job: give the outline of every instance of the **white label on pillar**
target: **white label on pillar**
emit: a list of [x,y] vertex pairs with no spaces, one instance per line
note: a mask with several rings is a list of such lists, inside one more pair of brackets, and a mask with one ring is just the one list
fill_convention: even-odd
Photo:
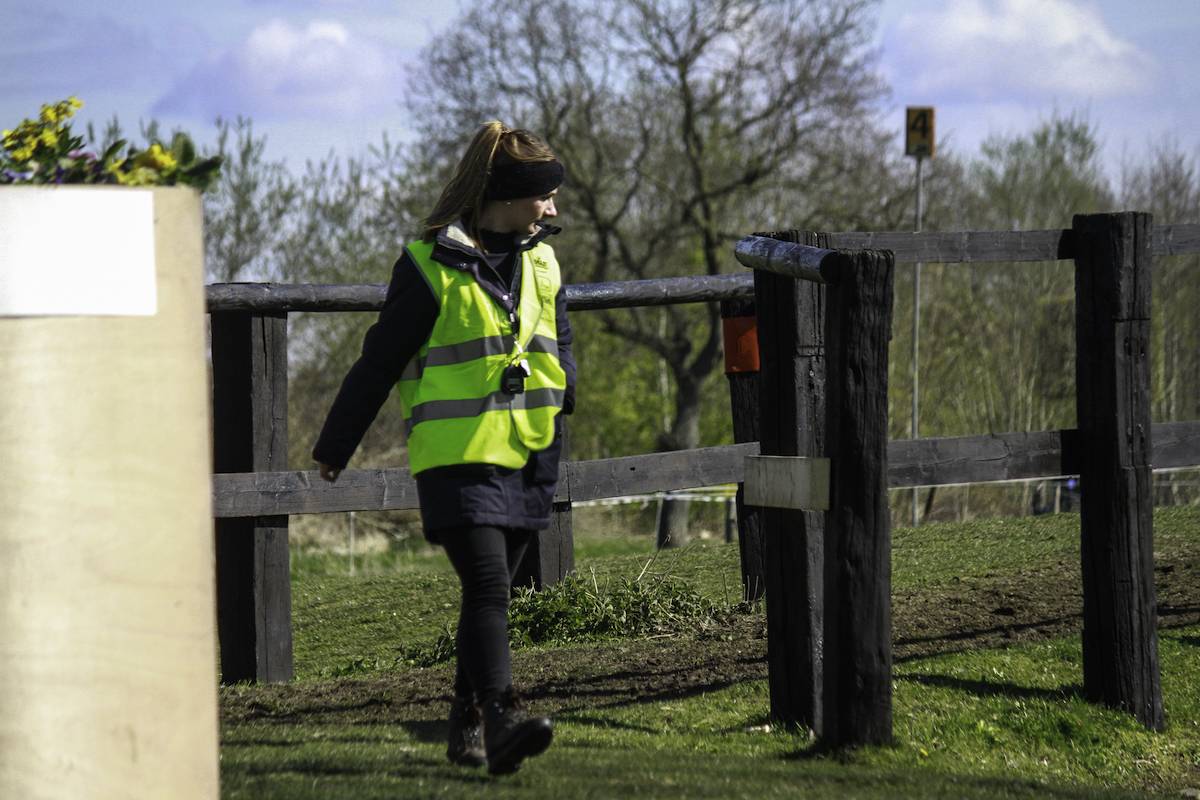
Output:
[[830,489],[830,462],[828,458],[771,456],[748,456],[745,462],[744,476],[745,498],[746,505],[774,508],[784,508],[814,511],[828,510]]
[[0,317],[83,315],[153,316],[157,309],[153,192],[129,188],[0,186]]

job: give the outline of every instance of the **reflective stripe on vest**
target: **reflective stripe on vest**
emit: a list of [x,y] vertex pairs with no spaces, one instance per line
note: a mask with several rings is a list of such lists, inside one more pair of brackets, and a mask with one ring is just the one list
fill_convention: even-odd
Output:
[[556,389],[536,389],[515,395],[510,395],[499,391],[482,398],[461,400],[449,400],[431,401],[415,406],[411,418],[405,420],[406,433],[410,433],[415,425],[422,422],[433,420],[469,417],[475,417],[491,411],[515,409],[516,410],[546,407],[562,407],[565,391]]
[[[482,338],[457,344],[429,348],[425,356],[414,358],[405,369],[400,380],[414,380],[419,378],[426,366],[443,366],[460,363],[492,355],[503,355],[512,351],[512,336],[495,336]],[[526,348],[526,352],[557,353],[557,340],[545,336],[535,335]]]
[[[408,438],[410,469],[414,475],[432,467],[468,463],[488,463],[517,469],[525,464],[531,451],[543,449],[553,441],[555,416],[560,412],[565,390],[565,375],[558,360],[557,326],[555,300],[562,283],[552,249],[543,242],[522,253],[519,266],[522,278],[518,309],[519,330],[515,331],[506,311],[481,288],[470,272],[433,261],[431,242],[410,243],[407,250],[438,301],[439,311],[429,338],[406,368],[398,384]],[[530,367],[524,392],[510,395],[501,391],[501,374],[520,360]]]

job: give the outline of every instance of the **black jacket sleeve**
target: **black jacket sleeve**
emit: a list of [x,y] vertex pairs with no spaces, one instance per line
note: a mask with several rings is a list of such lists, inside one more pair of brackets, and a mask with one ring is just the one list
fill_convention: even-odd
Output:
[[566,388],[564,398],[563,411],[567,414],[573,413],[575,402],[575,393],[577,369],[572,349],[573,335],[567,315],[566,293],[564,288],[560,288],[556,297],[556,320],[558,351],[559,362],[566,374]]
[[339,469],[344,468],[407,365],[430,335],[438,314],[437,301],[406,250],[394,267],[385,302],[378,319],[365,334],[361,354],[344,379],[313,450],[313,459]]

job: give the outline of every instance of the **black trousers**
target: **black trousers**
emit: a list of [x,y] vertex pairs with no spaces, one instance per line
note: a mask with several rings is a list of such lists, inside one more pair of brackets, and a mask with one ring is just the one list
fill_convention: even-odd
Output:
[[455,691],[460,698],[473,695],[480,700],[504,690],[512,683],[510,650],[508,639],[508,611],[511,582],[532,537],[533,531],[487,526],[472,526],[439,531],[438,537],[459,577],[462,589],[459,624],[456,638],[457,656]]

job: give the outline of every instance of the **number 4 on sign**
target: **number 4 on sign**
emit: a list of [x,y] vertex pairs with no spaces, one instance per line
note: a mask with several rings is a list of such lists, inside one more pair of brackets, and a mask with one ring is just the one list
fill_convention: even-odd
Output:
[[906,114],[906,140],[905,151],[906,155],[921,158],[934,156],[935,131],[934,120],[934,107],[907,107]]

